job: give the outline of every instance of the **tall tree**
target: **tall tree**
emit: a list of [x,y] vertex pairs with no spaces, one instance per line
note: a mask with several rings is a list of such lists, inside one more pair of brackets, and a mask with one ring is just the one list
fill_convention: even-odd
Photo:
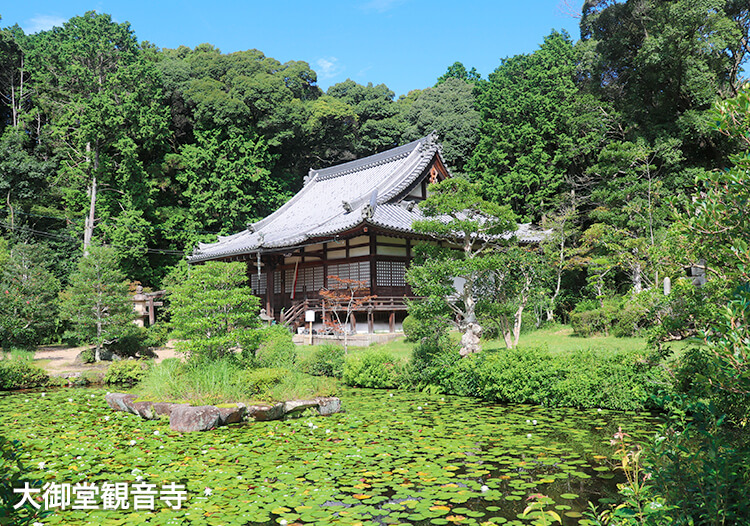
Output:
[[727,145],[712,133],[713,124],[705,115],[716,97],[726,98],[736,93],[740,83],[739,76],[749,51],[750,5],[733,0],[589,0],[584,5],[581,25],[586,75],[582,77],[588,88],[613,105],[623,118],[623,130],[626,141],[641,137],[652,143],[658,138],[675,138],[681,141],[684,158],[690,163],[708,167],[723,160]]
[[32,348],[51,336],[55,328],[57,308],[57,295],[60,289],[60,284],[50,270],[51,257],[49,251],[42,245],[21,244],[14,245],[10,252],[9,259],[4,263],[0,280],[0,342],[6,351],[15,346]]
[[88,253],[79,260],[77,269],[70,277],[70,284],[61,296],[62,301],[61,312],[63,319],[68,320],[72,326],[72,334],[82,341],[95,346],[95,361],[101,360],[101,351],[104,345],[112,343],[125,333],[136,317],[125,276],[119,268],[116,251],[112,248],[92,245],[89,249]]
[[394,101],[395,93],[384,84],[374,85],[370,83],[365,86],[348,79],[346,81],[333,85],[327,90],[326,94],[344,102],[353,108],[358,120],[357,134],[353,148],[353,154],[357,157],[369,155],[392,148],[398,145],[404,125],[403,117],[399,111],[400,107]]
[[443,146],[443,154],[448,164],[458,172],[462,172],[477,142],[480,123],[479,112],[476,111],[472,83],[456,78],[450,77],[434,87],[425,89],[418,93],[413,101],[407,99],[399,100],[399,105],[407,107],[403,110],[405,119],[408,123],[403,136],[407,140],[415,140],[436,130]]
[[141,47],[128,23],[115,24],[109,15],[87,12],[84,16],[72,18],[62,26],[39,34],[30,42],[29,61],[33,64],[34,80],[41,87],[37,100],[50,121],[49,130],[62,157],[60,175],[67,189],[66,204],[74,215],[85,210],[84,249],[91,245],[96,224],[102,217],[116,216],[121,209],[119,197],[126,194],[141,210],[148,207],[148,172],[158,160],[166,129],[166,114],[161,104],[158,75],[150,58],[150,51]]
[[482,199],[478,186],[458,177],[454,177],[429,186],[430,196],[419,205],[426,219],[413,222],[413,227],[416,231],[431,235],[438,240],[457,244],[456,248],[431,244],[421,246],[419,250],[421,254],[416,263],[411,266],[407,273],[407,278],[417,296],[426,296],[436,309],[444,311],[450,309],[456,317],[458,328],[463,333],[461,355],[466,355],[480,350],[479,340],[482,330],[477,314],[477,304],[480,299],[481,284],[495,271],[508,265],[507,253],[497,249],[497,244],[504,244],[503,235],[516,230],[515,217],[509,208]]
[[545,211],[555,208],[555,202],[561,192],[570,190],[570,181],[582,171],[603,140],[602,111],[597,100],[580,92],[577,86],[577,54],[569,35],[553,31],[535,53],[508,58],[484,81],[477,83],[477,107],[481,115],[480,138],[467,169],[481,186],[485,196],[493,201],[510,205],[516,213],[526,220],[539,221]]

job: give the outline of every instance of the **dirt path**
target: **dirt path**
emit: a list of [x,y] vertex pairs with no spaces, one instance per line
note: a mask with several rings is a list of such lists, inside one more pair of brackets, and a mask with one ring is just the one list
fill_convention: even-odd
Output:
[[[110,362],[102,362],[95,364],[75,364],[74,361],[77,355],[88,347],[68,347],[60,345],[53,345],[38,348],[34,356],[34,362],[45,370],[48,374],[55,375],[62,375],[65,373],[71,373],[91,371],[105,371]],[[168,343],[165,347],[161,348],[156,351],[157,357],[154,362],[158,363],[167,358],[183,356]]]

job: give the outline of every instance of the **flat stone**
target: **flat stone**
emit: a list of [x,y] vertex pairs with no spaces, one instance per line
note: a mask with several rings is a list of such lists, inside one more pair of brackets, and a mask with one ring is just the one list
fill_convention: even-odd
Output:
[[220,425],[242,422],[247,412],[247,408],[243,403],[238,403],[233,407],[217,407],[220,417]]
[[116,411],[119,411],[137,414],[129,404],[136,398],[134,395],[121,393],[106,393],[105,399],[110,408]]
[[309,408],[318,407],[318,400],[294,400],[288,401],[283,403],[284,409],[284,414],[288,414],[297,411],[301,411]]
[[327,416],[339,412],[341,409],[341,400],[336,397],[322,397],[317,399],[317,410],[320,415]]
[[284,403],[278,403],[274,405],[264,404],[248,406],[247,409],[247,414],[255,420],[260,421],[277,420],[282,418],[284,414]]
[[172,411],[173,407],[179,405],[190,405],[188,404],[178,404],[163,402],[154,402],[152,408],[154,414],[158,416],[170,416]]
[[133,412],[139,416],[144,419],[151,420],[157,419],[159,416],[154,412],[153,407],[153,402],[149,401],[141,401],[137,402],[131,400],[126,402],[127,405],[132,408]]
[[173,407],[170,417],[170,428],[174,431],[184,432],[201,431],[212,429],[216,427],[220,424],[220,414],[219,409],[214,406],[196,406],[178,405]]

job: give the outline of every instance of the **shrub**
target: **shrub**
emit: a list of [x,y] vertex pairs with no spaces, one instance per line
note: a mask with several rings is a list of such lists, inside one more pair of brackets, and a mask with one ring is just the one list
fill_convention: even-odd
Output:
[[402,329],[404,333],[405,337],[405,341],[410,342],[417,342],[424,336],[421,331],[422,323],[412,315],[407,315],[404,319],[402,323]]
[[329,343],[325,343],[316,349],[311,359],[307,365],[306,369],[310,374],[318,376],[325,376],[337,378],[341,378],[343,373],[345,358],[345,352],[343,347],[339,345]]
[[137,357],[143,350],[147,349],[146,341],[148,338],[148,332],[146,328],[132,324],[122,330],[120,334],[113,342],[105,346],[108,350],[121,357]]
[[625,410],[641,409],[647,406],[658,385],[666,382],[666,373],[641,363],[638,354],[631,352],[605,353],[589,350],[563,354],[553,354],[545,349],[523,349],[488,351],[461,359],[455,350],[443,348],[427,355],[429,359],[413,360],[411,372],[412,383],[418,388],[442,393],[477,397],[490,401],[508,403],[531,403],[544,405],[589,408],[598,407]]
[[87,364],[94,363],[95,361],[95,351],[92,349],[86,349],[80,352],[80,361],[83,363]]
[[266,393],[274,386],[282,382],[283,379],[290,374],[289,370],[278,368],[261,368],[253,370],[245,371],[238,376],[238,380],[243,390],[251,395],[261,395]]
[[669,401],[672,406],[678,408],[659,432],[648,450],[648,456],[654,465],[652,471],[652,482],[675,508],[675,523],[682,524],[720,525],[745,524],[750,514],[750,501],[746,496],[750,472],[750,440],[746,433],[728,426],[722,413],[712,404],[698,403],[687,403],[683,397]]
[[46,385],[49,381],[49,377],[45,371],[32,363],[30,359],[5,357],[0,360],[0,389],[8,390],[13,389],[21,389],[38,387]]
[[346,360],[342,377],[345,383],[352,386],[375,388],[393,388],[398,386],[403,375],[403,369],[390,354],[382,351],[368,351],[360,356],[352,356]]
[[[269,327],[257,330],[254,336],[258,340],[257,349],[254,354],[255,360],[260,367],[273,368],[292,368],[296,362],[297,356],[296,346],[293,342],[291,333],[284,327],[279,325]],[[242,355],[247,356],[244,350]]]
[[150,366],[150,362],[144,362],[136,360],[120,360],[112,363],[107,370],[103,381],[107,384],[133,385],[140,382],[145,376]]

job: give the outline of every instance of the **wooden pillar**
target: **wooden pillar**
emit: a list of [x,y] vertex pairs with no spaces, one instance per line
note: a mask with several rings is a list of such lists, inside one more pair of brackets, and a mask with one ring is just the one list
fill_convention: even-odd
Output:
[[352,312],[350,318],[352,335],[356,333],[356,317],[354,312]]
[[376,279],[377,265],[376,267],[377,244],[376,234],[371,232],[369,235],[370,243],[370,295],[376,295],[376,286],[377,284]]
[[391,312],[389,316],[389,330],[390,334],[395,332],[395,311],[391,311]]
[[374,313],[372,309],[369,309],[367,313],[368,329],[368,333],[370,334],[374,333]]

